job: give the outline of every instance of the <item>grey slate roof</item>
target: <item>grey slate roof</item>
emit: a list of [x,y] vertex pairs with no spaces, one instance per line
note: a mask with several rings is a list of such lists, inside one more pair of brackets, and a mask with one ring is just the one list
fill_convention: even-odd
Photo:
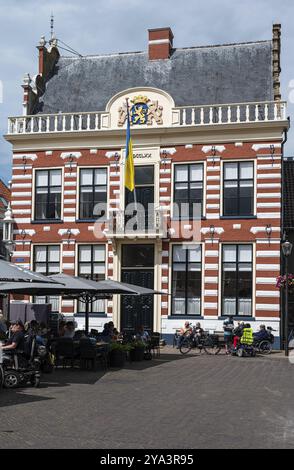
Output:
[[161,89],[169,93],[174,99],[177,106],[243,102],[273,100],[272,59],[272,41],[262,41],[261,42],[216,46],[175,49],[170,59],[149,61],[147,53],[141,52],[116,54],[100,56],[87,56],[82,58],[70,57],[61,57],[55,67],[52,77],[47,83],[45,93],[40,99],[38,107],[34,112],[50,113],[63,112],[78,112],[103,111],[109,99],[116,94],[128,88],[149,86]]

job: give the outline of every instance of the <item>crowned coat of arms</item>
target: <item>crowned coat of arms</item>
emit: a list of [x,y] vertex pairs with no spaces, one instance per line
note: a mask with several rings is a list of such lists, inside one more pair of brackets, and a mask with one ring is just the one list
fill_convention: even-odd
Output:
[[[163,124],[162,114],[163,112],[163,107],[159,105],[158,101],[152,101],[146,96],[139,95],[134,97],[131,101],[132,104],[129,110],[130,112],[130,121],[131,125],[147,125],[151,126],[154,121],[159,125]],[[123,126],[127,118],[127,105],[125,102],[118,110],[119,115],[118,126],[121,127]]]

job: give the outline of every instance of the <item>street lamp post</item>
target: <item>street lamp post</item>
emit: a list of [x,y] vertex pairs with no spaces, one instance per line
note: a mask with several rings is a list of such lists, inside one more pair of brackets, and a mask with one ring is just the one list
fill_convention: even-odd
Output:
[[289,357],[289,352],[288,331],[288,316],[289,318],[288,301],[289,294],[288,285],[288,259],[291,254],[293,246],[289,241],[285,241],[282,245],[282,248],[283,254],[285,258],[285,273],[286,277],[285,294],[285,299],[284,320],[284,333],[285,355]]

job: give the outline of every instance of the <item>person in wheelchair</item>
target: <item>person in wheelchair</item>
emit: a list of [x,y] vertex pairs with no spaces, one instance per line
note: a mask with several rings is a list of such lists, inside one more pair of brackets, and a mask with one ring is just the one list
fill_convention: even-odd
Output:
[[253,333],[253,329],[252,329],[250,324],[245,324],[242,335],[240,341],[240,346],[243,347],[249,347],[253,345],[254,340]]
[[260,343],[262,341],[269,340],[269,335],[266,329],[266,326],[264,325],[260,325],[260,329],[259,332],[255,333],[254,334],[254,342]]
[[24,340],[25,336],[24,331],[24,326],[21,320],[17,320],[16,322],[12,323],[11,328],[11,333],[10,337],[6,342],[6,343],[2,348],[3,351],[10,353],[22,353],[24,350]]

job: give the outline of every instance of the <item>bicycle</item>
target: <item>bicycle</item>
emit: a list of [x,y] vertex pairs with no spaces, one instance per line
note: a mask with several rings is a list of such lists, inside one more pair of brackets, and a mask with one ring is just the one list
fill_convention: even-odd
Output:
[[201,336],[196,332],[196,327],[193,327],[192,333],[188,336],[183,339],[180,346],[180,350],[181,354],[185,355],[189,353],[193,349],[197,353],[201,354],[203,350],[207,355],[216,355],[220,352],[221,348],[218,342],[217,336],[213,335],[205,334]]

